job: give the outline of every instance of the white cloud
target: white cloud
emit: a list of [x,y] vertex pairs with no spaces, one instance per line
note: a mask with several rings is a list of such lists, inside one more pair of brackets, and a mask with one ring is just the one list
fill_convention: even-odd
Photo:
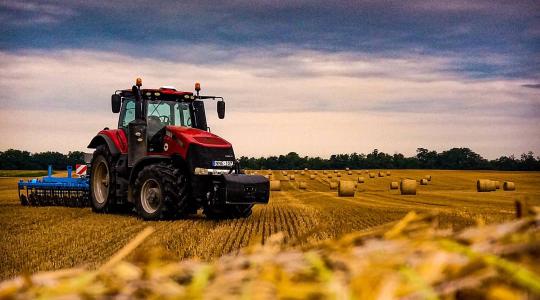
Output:
[[[229,59],[217,63],[209,62],[200,64],[184,61],[138,58],[107,52],[77,51],[38,52],[0,53],[0,88],[3,92],[0,103],[0,149],[19,148],[33,151],[56,150],[83,150],[93,135],[104,126],[116,127],[115,115],[110,112],[110,96],[115,89],[130,88],[135,77],[142,76],[144,85],[150,87],[173,85],[180,89],[191,90],[195,81],[201,81],[204,93],[224,96],[227,101],[227,119],[217,120],[214,106],[208,106],[211,129],[232,142],[238,155],[269,155],[295,151],[307,155],[328,155],[332,153],[367,152],[377,148],[383,151],[411,154],[420,146],[440,150],[456,146],[469,147],[489,157],[532,150],[540,154],[540,109],[538,90],[521,87],[524,81],[499,78],[487,80],[477,80],[449,70],[457,63],[456,58],[414,55],[386,57],[364,54],[315,52],[284,49],[234,49],[232,53],[220,53]],[[176,49],[197,62],[213,56],[213,48],[196,46]]]

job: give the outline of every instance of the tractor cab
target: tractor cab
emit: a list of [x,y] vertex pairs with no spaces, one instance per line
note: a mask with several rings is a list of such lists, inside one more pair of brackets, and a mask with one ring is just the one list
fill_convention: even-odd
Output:
[[194,128],[205,131],[209,130],[208,129],[204,104],[203,99],[219,99],[217,107],[219,119],[223,119],[225,114],[225,103],[222,97],[210,96],[203,96],[199,95],[200,87],[200,83],[195,84],[196,95],[191,92],[179,91],[175,88],[170,86],[166,86],[155,89],[124,90],[116,91],[111,100],[113,113],[120,113],[118,123],[118,128],[124,131],[125,135],[129,137],[129,124],[137,119],[136,111],[137,103],[137,94],[139,94],[141,102],[139,105],[141,109],[141,115],[139,119],[146,123],[146,138],[147,150],[150,152],[158,152],[162,151],[163,139],[166,133],[166,126],[177,126],[189,128]]

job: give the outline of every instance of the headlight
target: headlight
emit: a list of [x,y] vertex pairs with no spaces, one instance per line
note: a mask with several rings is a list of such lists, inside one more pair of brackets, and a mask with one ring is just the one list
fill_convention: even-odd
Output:
[[197,175],[208,175],[208,169],[204,168],[202,168],[196,167],[194,171],[194,174]]
[[196,167],[194,170],[194,174],[197,175],[218,175],[229,174],[230,170],[224,169],[209,169]]

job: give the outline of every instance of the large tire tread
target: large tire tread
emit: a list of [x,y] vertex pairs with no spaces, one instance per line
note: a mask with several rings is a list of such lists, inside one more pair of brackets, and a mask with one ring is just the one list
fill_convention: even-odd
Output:
[[[175,167],[172,163],[163,162],[156,164],[152,164],[144,167],[138,174],[134,184],[135,206],[140,217],[146,220],[154,220],[175,218],[181,214],[187,206],[188,202],[189,188],[186,175],[182,169]],[[155,179],[159,184],[162,191],[162,200],[163,202],[155,213],[149,214],[143,209],[140,198],[141,189],[144,181],[150,178]]]
[[93,212],[99,213],[103,213],[112,212],[115,206],[115,192],[116,180],[115,175],[112,171],[113,166],[114,162],[113,158],[107,146],[105,145],[99,145],[94,152],[91,162],[91,168],[95,167],[94,161],[100,156],[104,157],[108,165],[109,175],[109,185],[108,198],[105,204],[101,207],[95,202],[92,194],[93,170],[91,170],[90,175],[90,187],[89,196]]

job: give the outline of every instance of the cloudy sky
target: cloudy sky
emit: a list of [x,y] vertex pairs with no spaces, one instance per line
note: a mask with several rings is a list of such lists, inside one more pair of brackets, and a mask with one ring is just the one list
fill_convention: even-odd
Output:
[[184,2],[142,1],[34,1],[0,0],[0,150],[15,148],[33,151],[85,150],[89,140],[103,127],[115,127],[117,116],[110,111],[110,95],[117,89],[129,88],[137,77],[142,77],[145,88],[172,85],[184,90],[192,90],[194,82],[201,81],[203,93],[224,96],[227,102],[226,120],[217,120],[214,105],[207,105],[210,129],[233,143],[237,155],[264,156],[296,151],[302,155],[328,156],[333,153],[369,152],[375,148],[389,153],[400,152],[411,156],[419,146],[440,151],[453,147],[469,147],[488,158],[533,151],[540,155],[540,5],[538,1],[341,1],[333,3],[326,1],[188,1]]

